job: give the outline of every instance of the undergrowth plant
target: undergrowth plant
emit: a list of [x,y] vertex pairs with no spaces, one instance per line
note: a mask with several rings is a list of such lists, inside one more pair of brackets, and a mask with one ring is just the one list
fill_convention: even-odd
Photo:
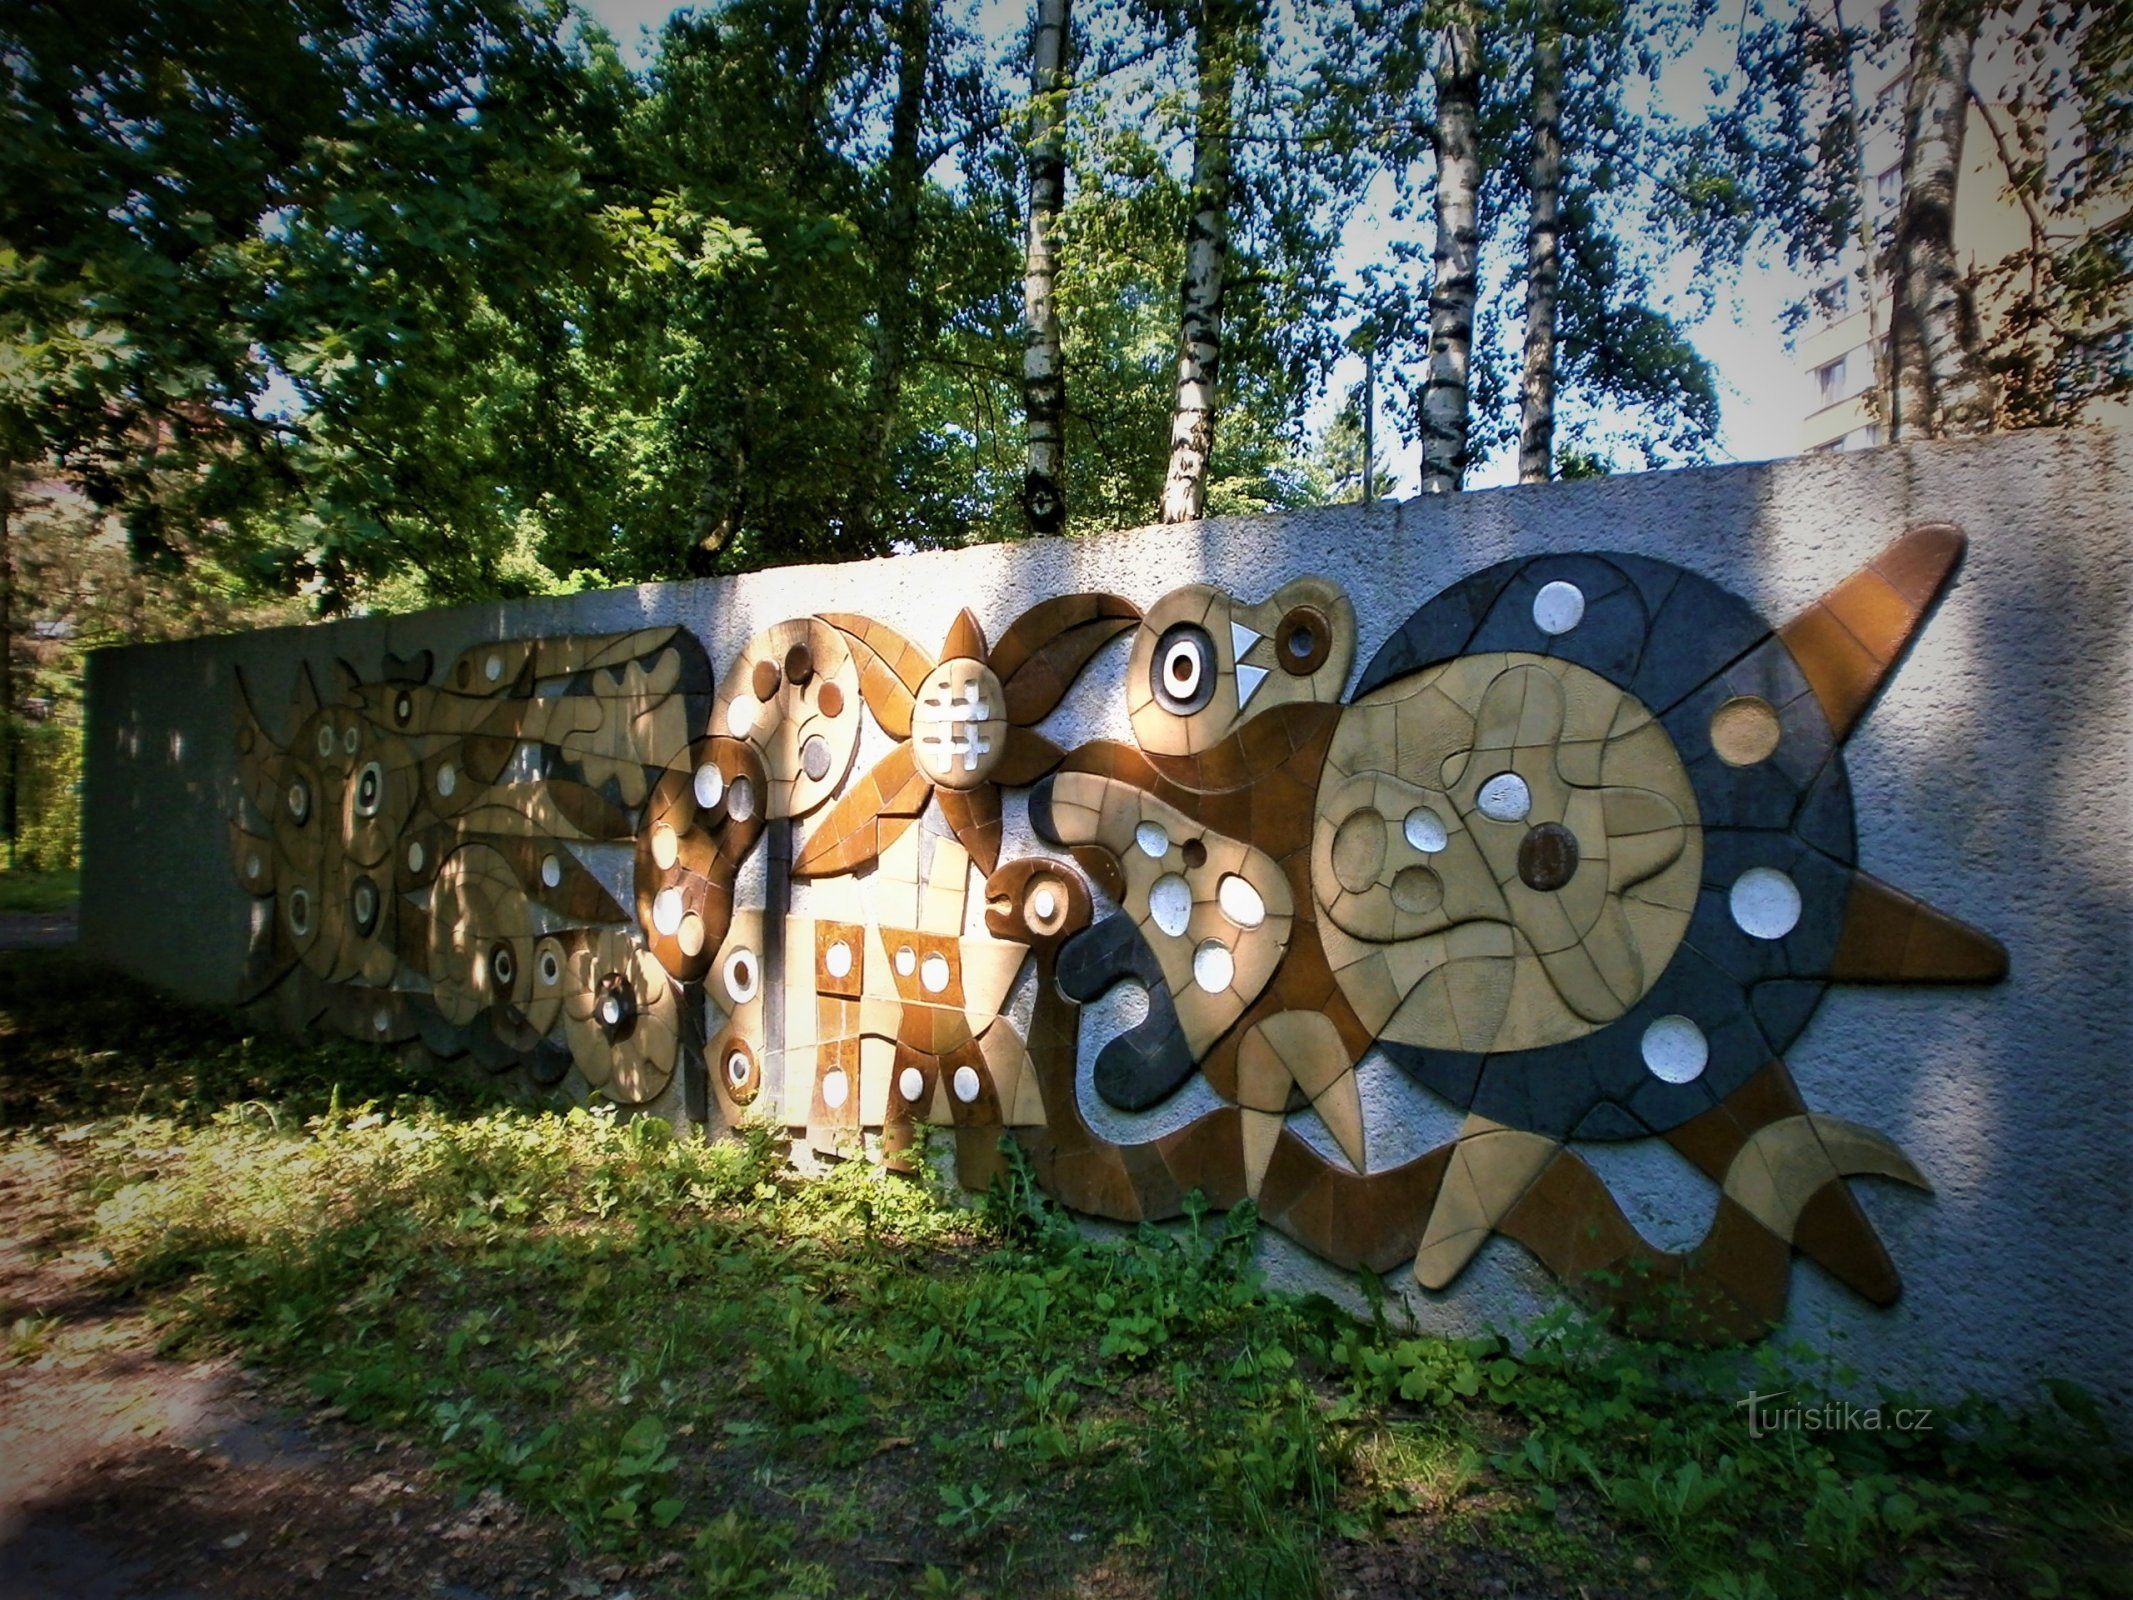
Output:
[[[1637,1587],[1708,1596],[2128,1593],[2127,1475],[2093,1403],[2071,1387],[2026,1415],[1965,1401],[1910,1427],[1750,1428],[1739,1401],[1756,1393],[1804,1410],[1843,1395],[1886,1416],[1929,1411],[1917,1397],[1873,1394],[1811,1351],[1699,1352],[1621,1339],[1567,1307],[1505,1335],[1451,1339],[1414,1328],[1374,1279],[1363,1282],[1367,1316],[1262,1286],[1258,1218],[1248,1203],[1218,1217],[1195,1198],[1178,1224],[1093,1236],[1049,1203],[1011,1142],[1003,1178],[978,1207],[856,1161],[801,1179],[765,1130],[708,1140],[600,1106],[556,1112],[415,1078],[385,1056],[256,1040],[209,1012],[162,1018],[129,1068],[89,1046],[104,1024],[149,1013],[137,996],[97,1001],[65,967],[0,965],[0,1084],[15,1105],[71,1108],[0,1137],[0,1160],[58,1164],[111,1291],[145,1295],[168,1349],[235,1349],[359,1429],[419,1439],[462,1495],[493,1489],[644,1574],[641,1594],[1066,1594],[1099,1569],[1133,1591],[1185,1596],[1315,1597],[1350,1541],[1419,1541],[1455,1574],[1463,1552],[1528,1573],[1539,1592]],[[33,1360],[52,1335],[35,1318],[14,1318],[7,1360]],[[25,1085],[23,1062],[78,1074],[62,1096]]]

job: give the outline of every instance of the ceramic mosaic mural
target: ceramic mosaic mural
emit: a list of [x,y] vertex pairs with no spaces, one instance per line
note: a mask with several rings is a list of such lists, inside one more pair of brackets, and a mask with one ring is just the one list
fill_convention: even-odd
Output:
[[[1649,1330],[1704,1343],[1758,1337],[1782,1320],[1795,1252],[1877,1305],[1895,1301],[1900,1279],[1850,1186],[1866,1175],[1925,1189],[1927,1180],[1884,1133],[1812,1109],[1783,1060],[1831,983],[1991,983],[2007,969],[1999,944],[1860,869],[1842,747],[1961,559],[1959,532],[1921,526],[1781,626],[1698,574],[1644,555],[1547,555],[1500,562],[1425,600],[1388,639],[1364,640],[1338,583],[1306,575],[1254,597],[1191,584],[1142,605],[1109,593],[1055,596],[997,626],[965,610],[935,648],[877,617],[835,612],[783,621],[722,662],[687,628],[482,643],[439,670],[426,655],[322,688],[300,674],[289,706],[252,683],[236,730],[243,796],[231,834],[238,880],[256,902],[248,984],[351,1036],[428,1047],[719,1126],[762,1120],[819,1152],[910,1163],[918,1127],[947,1129],[963,1184],[984,1189],[1017,1140],[1042,1186],[1077,1212],[1127,1221],[1173,1217],[1195,1189],[1217,1208],[1253,1199],[1265,1221],[1329,1261],[1449,1289],[1493,1233],[1517,1240],[1574,1292]],[[1719,1190],[1709,1235],[1684,1253],[1648,1244],[1580,1149],[1666,1140]],[[1373,1052],[1465,1118],[1456,1136],[1414,1159],[1380,1162],[1356,1069]],[[1068,695],[1117,697],[1133,738],[1061,748],[1040,729]],[[1197,1080],[1215,1108],[1138,1144],[1098,1131],[1174,1101]],[[1089,1038],[1121,984],[1146,996],[1143,1015]],[[1009,851],[1002,794],[1020,793],[1037,847]],[[1306,1139],[1292,1120],[1309,1108],[1331,1141]]]

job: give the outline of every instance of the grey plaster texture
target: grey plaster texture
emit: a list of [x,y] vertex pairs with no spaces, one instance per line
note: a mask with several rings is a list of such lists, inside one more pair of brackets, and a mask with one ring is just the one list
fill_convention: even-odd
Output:
[[[1966,1388],[2022,1402],[2049,1376],[2086,1384],[2121,1421],[2133,1420],[2133,1026],[2127,1021],[2133,924],[2133,697],[2127,564],[2133,553],[2133,440],[2076,430],[1468,494],[1446,498],[989,547],[111,651],[92,659],[82,940],[88,951],[173,991],[213,1001],[231,997],[251,911],[228,868],[225,825],[235,806],[232,734],[236,672],[264,708],[281,702],[301,661],[325,684],[337,658],[372,676],[387,654],[434,650],[442,663],[478,640],[687,623],[722,670],[753,633],[789,616],[846,609],[881,619],[930,651],[967,604],[994,638],[1031,603],[1075,589],[1113,590],[1147,606],[1178,584],[1207,580],[1255,602],[1296,574],[1321,572],[1346,587],[1358,615],[1356,670],[1421,602],[1466,574],[1513,554],[1628,550],[1683,564],[1740,595],[1775,624],[1798,612],[1916,523],[1953,521],[1970,539],[1963,569],[1848,746],[1861,867],[1996,935],[2011,952],[2012,976],[1995,988],[1834,988],[1787,1056],[1809,1106],[1883,1130],[1932,1181],[1931,1195],[1869,1179],[1852,1183],[1906,1282],[1894,1309],[1869,1307],[1804,1260],[1795,1262],[1786,1339],[1802,1339],[1877,1383],[1948,1397]],[[1715,1209],[1715,1189],[1659,1141],[1580,1147],[1653,1243],[1679,1248],[1700,1238]],[[1440,1295],[1393,1276],[1419,1324],[1448,1331],[1511,1326],[1556,1298],[1551,1281],[1517,1244],[1499,1237]],[[1450,1135],[1459,1115],[1374,1056],[1361,1069],[1374,1168],[1404,1160]],[[1101,653],[1043,730],[1061,744],[1126,737],[1123,639]],[[1355,1282],[1275,1238],[1262,1259],[1274,1283],[1360,1301]],[[1088,1113],[1115,1137],[1146,1137],[1213,1101],[1199,1080],[1166,1106],[1127,1118],[1083,1096]],[[1119,993],[1084,1016],[1083,1059],[1140,1013],[1133,995]],[[1020,795],[1009,794],[1007,855],[1039,849]],[[1304,1113],[1295,1130],[1330,1153],[1332,1140]],[[857,772],[886,748],[871,728]]]

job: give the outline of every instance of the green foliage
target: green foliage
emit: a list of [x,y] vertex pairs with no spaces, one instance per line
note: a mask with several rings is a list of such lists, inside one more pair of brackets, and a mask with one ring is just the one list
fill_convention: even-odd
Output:
[[[1694,1351],[1621,1340],[1566,1309],[1504,1335],[1451,1339],[1397,1325],[1381,1292],[1370,1320],[1260,1287],[1251,1208],[1093,1238],[1036,1191],[1019,1156],[981,1210],[856,1162],[803,1180],[766,1133],[709,1142],[610,1111],[534,1112],[419,1080],[383,1052],[250,1041],[237,1020],[174,1006],[57,958],[0,958],[0,1091],[18,1129],[0,1137],[0,1177],[63,1207],[72,1247],[102,1254],[104,1291],[138,1298],[172,1349],[235,1352],[367,1435],[415,1438],[462,1493],[499,1492],[579,1545],[711,1595],[1074,1593],[1099,1580],[1156,1593],[1276,1597],[1320,1594],[1338,1540],[1398,1540],[1529,1573],[1536,1593],[1590,1588],[1781,1599],[1904,1592],[2126,1593],[2129,1473],[2091,1396],[2062,1383],[2036,1412],[1863,1392],[1857,1377],[1806,1350]],[[11,1314],[2,1360],[34,1362],[67,1336],[51,1317]],[[1842,1396],[1884,1425],[1838,1416]]]
[[14,859],[17,866],[52,873],[70,873],[80,865],[82,734],[78,723],[52,720],[15,728],[17,809]]

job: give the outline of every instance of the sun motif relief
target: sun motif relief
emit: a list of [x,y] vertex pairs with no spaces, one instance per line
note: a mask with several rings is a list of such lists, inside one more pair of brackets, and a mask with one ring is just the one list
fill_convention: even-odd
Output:
[[1428,1048],[1499,1051],[1540,1047],[1578,1037],[1620,1016],[1647,991],[1679,946],[1698,897],[1703,842],[1694,792],[1673,744],[1643,705],[1589,669],[1559,658],[1499,652],[1467,656],[1392,683],[1350,706],[1335,736],[1318,793],[1311,876],[1329,955],[1350,1003],[1375,1035]]
[[[1121,1110],[1157,1105],[1197,1068],[1230,1106],[1146,1147],[1111,1144],[1080,1120],[1049,1057],[1046,1129],[1025,1136],[1040,1175],[1071,1205],[1126,1219],[1170,1214],[1195,1177],[1217,1203],[1250,1194],[1267,1220],[1336,1262],[1384,1270],[1405,1257],[1424,1289],[1445,1289],[1494,1232],[1518,1239],[1571,1287],[1681,1339],[1751,1338],[1779,1321],[1796,1249],[1876,1304],[1896,1298],[1898,1277],[1846,1180],[1869,1173],[1924,1189],[1927,1180],[1884,1134],[1808,1109],[1783,1060],[1830,982],[1993,982],[2006,968],[1996,942],[1858,871],[1841,746],[1954,571],[1963,540],[1952,528],[1918,528],[1794,620],[1774,630],[1738,599],[1675,565],[1637,556],[1548,556],[1499,563],[1429,601],[1377,652],[1349,703],[1335,703],[1346,671],[1275,698],[1235,670],[1264,633],[1221,647],[1229,618],[1267,614],[1196,584],[1150,607],[1126,690],[1138,746],[1083,746],[1032,797],[1032,817],[1122,908],[1060,939],[1031,939],[1065,1003],[1087,1003],[1121,981],[1148,991],[1148,1018],[1097,1049],[1094,1087]],[[1300,887],[1272,974],[1241,987],[1229,1012],[1187,1027],[1183,949],[1199,926],[1163,913],[1158,874],[1134,859],[1139,819],[1155,814],[1184,861],[1239,849],[1265,853]],[[1712,1233],[1697,1250],[1673,1255],[1643,1241],[1574,1144],[1659,1136],[1721,1186]],[[1405,1074],[1468,1114],[1458,1138],[1396,1168],[1373,1169],[1353,1086],[1355,1062],[1374,1044]],[[1285,1124],[1308,1103],[1347,1160],[1329,1161]],[[1003,901],[996,932],[1019,934],[1012,901]]]
[[818,620],[842,633],[861,667],[860,684],[868,709],[897,743],[820,823],[793,865],[796,878],[820,877],[856,870],[874,860],[911,826],[933,800],[979,870],[989,874],[998,863],[1002,825],[999,786],[1032,783],[1058,764],[1064,752],[1034,729],[1057,705],[1087,662],[1102,646],[1140,620],[1138,608],[1114,595],[1078,594],[1041,602],[1013,622],[996,647],[988,647],[982,628],[968,608],[958,614],[938,655],[930,656],[891,628],[866,617],[834,613]]

